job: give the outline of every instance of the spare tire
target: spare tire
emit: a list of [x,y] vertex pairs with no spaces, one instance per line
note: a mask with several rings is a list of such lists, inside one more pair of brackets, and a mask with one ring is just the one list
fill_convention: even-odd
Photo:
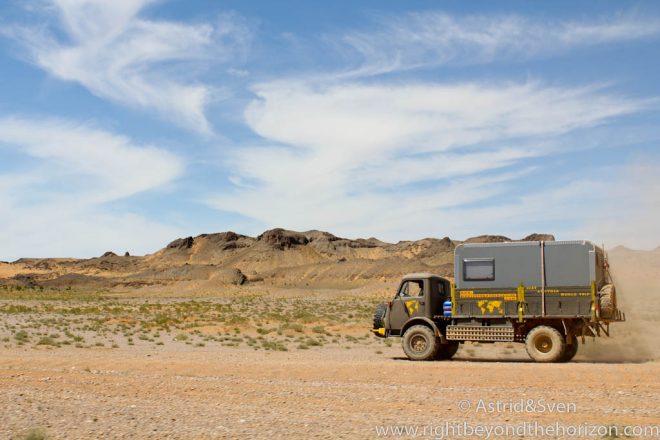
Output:
[[616,306],[616,292],[614,284],[607,284],[600,290],[599,295],[600,316],[604,319],[610,319],[614,317]]
[[385,326],[384,319],[386,314],[387,308],[387,304],[378,304],[378,305],[375,311],[373,321],[373,328],[375,329],[384,328]]

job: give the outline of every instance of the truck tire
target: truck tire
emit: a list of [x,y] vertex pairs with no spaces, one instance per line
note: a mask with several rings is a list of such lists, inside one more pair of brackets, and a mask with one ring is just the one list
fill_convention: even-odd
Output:
[[613,284],[607,284],[601,289],[599,293],[600,309],[600,314],[601,318],[605,319],[609,319],[613,317],[615,312],[616,298],[616,293],[615,288]]
[[572,360],[574,358],[578,351],[579,346],[577,337],[573,335],[572,338],[572,344],[566,344],[566,346],[564,354],[561,359],[560,362],[568,362]]
[[387,309],[387,305],[385,304],[378,304],[373,318],[373,328],[376,329],[383,328],[385,327],[384,323],[384,319],[386,314]]
[[459,341],[449,341],[448,344],[441,344],[438,350],[436,355],[435,360],[449,360],[455,355],[458,350],[459,346]]
[[435,359],[441,344],[439,339],[429,327],[422,325],[414,325],[407,330],[403,336],[402,343],[403,349],[406,355],[410,360],[419,361],[426,361]]
[[566,344],[563,336],[557,329],[547,326],[537,326],[528,333],[525,344],[527,352],[531,359],[537,362],[547,363],[560,361],[565,352]]

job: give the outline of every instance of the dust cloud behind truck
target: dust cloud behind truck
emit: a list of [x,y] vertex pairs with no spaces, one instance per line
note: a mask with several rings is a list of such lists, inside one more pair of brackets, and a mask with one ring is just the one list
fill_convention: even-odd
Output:
[[625,315],[617,308],[615,288],[609,273],[607,260],[603,249],[587,241],[532,241],[506,243],[462,244],[456,247],[454,257],[454,284],[442,277],[426,273],[404,275],[393,301],[378,306],[374,318],[374,333],[381,337],[401,337],[404,351],[411,360],[435,360],[450,359],[456,352],[460,343],[467,341],[524,343],[529,357],[539,362],[567,362],[577,354],[579,341],[584,342],[586,337],[610,336],[610,323],[625,320]]

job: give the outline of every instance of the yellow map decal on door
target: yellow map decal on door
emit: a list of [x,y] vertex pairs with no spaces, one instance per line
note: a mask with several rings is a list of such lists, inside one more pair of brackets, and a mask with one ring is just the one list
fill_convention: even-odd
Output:
[[406,301],[405,304],[409,316],[411,316],[419,310],[419,302],[416,300],[412,300],[410,301]]
[[490,313],[495,313],[495,311],[499,312],[500,314],[504,314],[504,311],[502,307],[503,302],[496,300],[492,301],[486,300],[482,300],[477,302],[477,304],[483,314]]

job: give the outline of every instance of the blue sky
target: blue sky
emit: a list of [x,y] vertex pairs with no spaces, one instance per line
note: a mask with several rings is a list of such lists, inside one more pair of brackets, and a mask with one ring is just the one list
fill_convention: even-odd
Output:
[[533,232],[552,232],[562,239],[585,239],[640,248],[654,248],[660,244],[660,128],[660,5],[656,2],[499,2],[291,1],[58,0],[8,1],[0,5],[0,259],[57,256],[90,257],[108,250],[138,254],[153,252],[175,237],[227,230],[254,235],[268,228],[320,229],[351,238],[373,236],[389,241],[449,236],[458,239],[489,232],[518,238]]

